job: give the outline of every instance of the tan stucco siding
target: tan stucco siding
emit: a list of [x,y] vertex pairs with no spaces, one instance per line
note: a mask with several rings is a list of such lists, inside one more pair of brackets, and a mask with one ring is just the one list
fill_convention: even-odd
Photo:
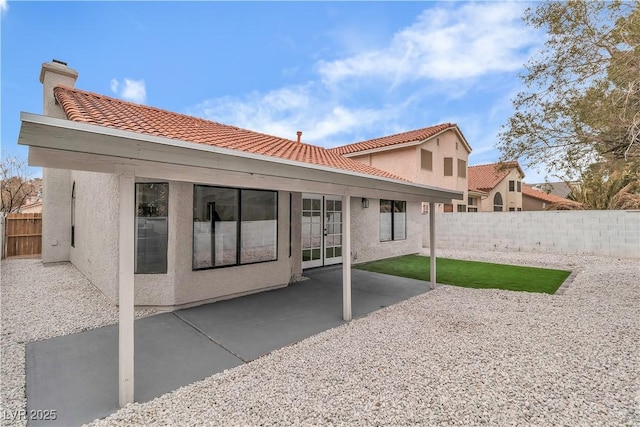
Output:
[[526,195],[523,195],[523,210],[526,211],[540,211],[544,209],[546,205],[545,204],[542,200],[537,199],[530,197]]
[[[448,130],[437,136],[428,140],[420,145],[395,149],[391,147],[385,150],[351,157],[355,160],[395,174],[405,179],[422,184],[464,192],[463,200],[452,201],[454,211],[457,211],[457,205],[467,205],[468,184],[465,167],[465,178],[458,177],[458,160],[463,160],[468,168],[468,157],[469,153],[457,133],[452,130]],[[432,151],[432,170],[421,169],[421,149]],[[452,157],[453,165],[453,176],[444,176],[444,157]],[[442,204],[436,204],[436,211],[442,212],[444,208]]]
[[[522,192],[517,192],[517,182],[522,180],[523,178],[517,169],[511,169],[508,175],[504,177],[502,181],[491,190],[486,198],[482,199],[481,203],[482,211],[485,212],[491,212],[494,208],[494,200],[496,193],[500,192],[503,202],[503,211],[509,211],[509,208],[513,208],[517,211],[518,207],[522,209]],[[511,180],[515,181],[514,186],[514,191],[509,191],[509,181]]]
[[390,150],[353,157],[353,159],[385,171],[387,171],[414,182],[418,182],[417,174],[420,166],[419,161],[419,153],[416,146]]

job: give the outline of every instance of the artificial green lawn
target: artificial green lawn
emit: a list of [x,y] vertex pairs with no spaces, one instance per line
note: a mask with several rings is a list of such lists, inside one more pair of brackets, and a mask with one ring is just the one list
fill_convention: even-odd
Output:
[[[489,288],[554,294],[571,272],[567,271],[469,261],[441,258],[436,259],[436,279],[437,283],[473,288]],[[408,255],[356,265],[353,267],[358,269],[409,278],[428,281],[430,277],[430,261],[429,257],[414,255]]]

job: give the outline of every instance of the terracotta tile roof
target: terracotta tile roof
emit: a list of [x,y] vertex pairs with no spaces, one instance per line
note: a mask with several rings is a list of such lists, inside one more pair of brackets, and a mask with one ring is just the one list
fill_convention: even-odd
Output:
[[468,189],[478,191],[490,191],[502,181],[509,173],[512,168],[518,168],[518,169],[524,177],[522,170],[517,162],[505,162],[501,163],[495,163],[483,165],[472,166],[468,167]]
[[407,181],[395,175],[342,156],[325,148],[278,137],[160,109],[128,102],[90,92],[58,85],[54,90],[55,97],[62,107],[69,120],[184,141],[198,143],[229,149],[275,157],[399,180]]
[[570,200],[568,199],[551,194],[546,193],[535,189],[531,186],[527,184],[523,184],[522,187],[523,196],[525,195],[549,203],[553,203],[566,202]]
[[434,126],[405,132],[397,134],[368,140],[329,149],[329,151],[337,153],[341,155],[354,153],[362,151],[390,146],[409,142],[422,141],[450,128],[454,128],[458,125],[450,123],[445,123]]

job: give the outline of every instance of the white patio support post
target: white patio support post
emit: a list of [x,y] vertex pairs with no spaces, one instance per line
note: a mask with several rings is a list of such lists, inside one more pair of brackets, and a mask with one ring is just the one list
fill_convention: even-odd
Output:
[[135,203],[135,180],[132,168],[123,167],[118,169],[120,202],[119,207],[119,272],[118,276],[119,286],[119,403],[121,408],[134,401],[134,235],[135,229],[134,225]]
[[346,322],[352,320],[351,283],[351,238],[350,201],[351,197],[345,194],[342,198],[343,215],[342,256],[343,280],[343,318]]
[[429,234],[430,244],[429,242],[430,250],[430,289],[435,289],[436,285],[436,260],[435,241],[436,243],[435,234],[435,202],[429,202],[429,222],[430,230]]

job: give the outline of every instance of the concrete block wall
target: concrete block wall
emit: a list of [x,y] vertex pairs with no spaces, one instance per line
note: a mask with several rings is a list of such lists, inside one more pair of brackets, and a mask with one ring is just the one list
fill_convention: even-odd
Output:
[[[436,248],[491,250],[503,251],[507,250],[564,254],[583,253],[620,257],[640,258],[640,211],[540,211],[536,212],[491,212],[469,213],[436,213]],[[423,215],[423,247],[429,247],[429,215]]]

